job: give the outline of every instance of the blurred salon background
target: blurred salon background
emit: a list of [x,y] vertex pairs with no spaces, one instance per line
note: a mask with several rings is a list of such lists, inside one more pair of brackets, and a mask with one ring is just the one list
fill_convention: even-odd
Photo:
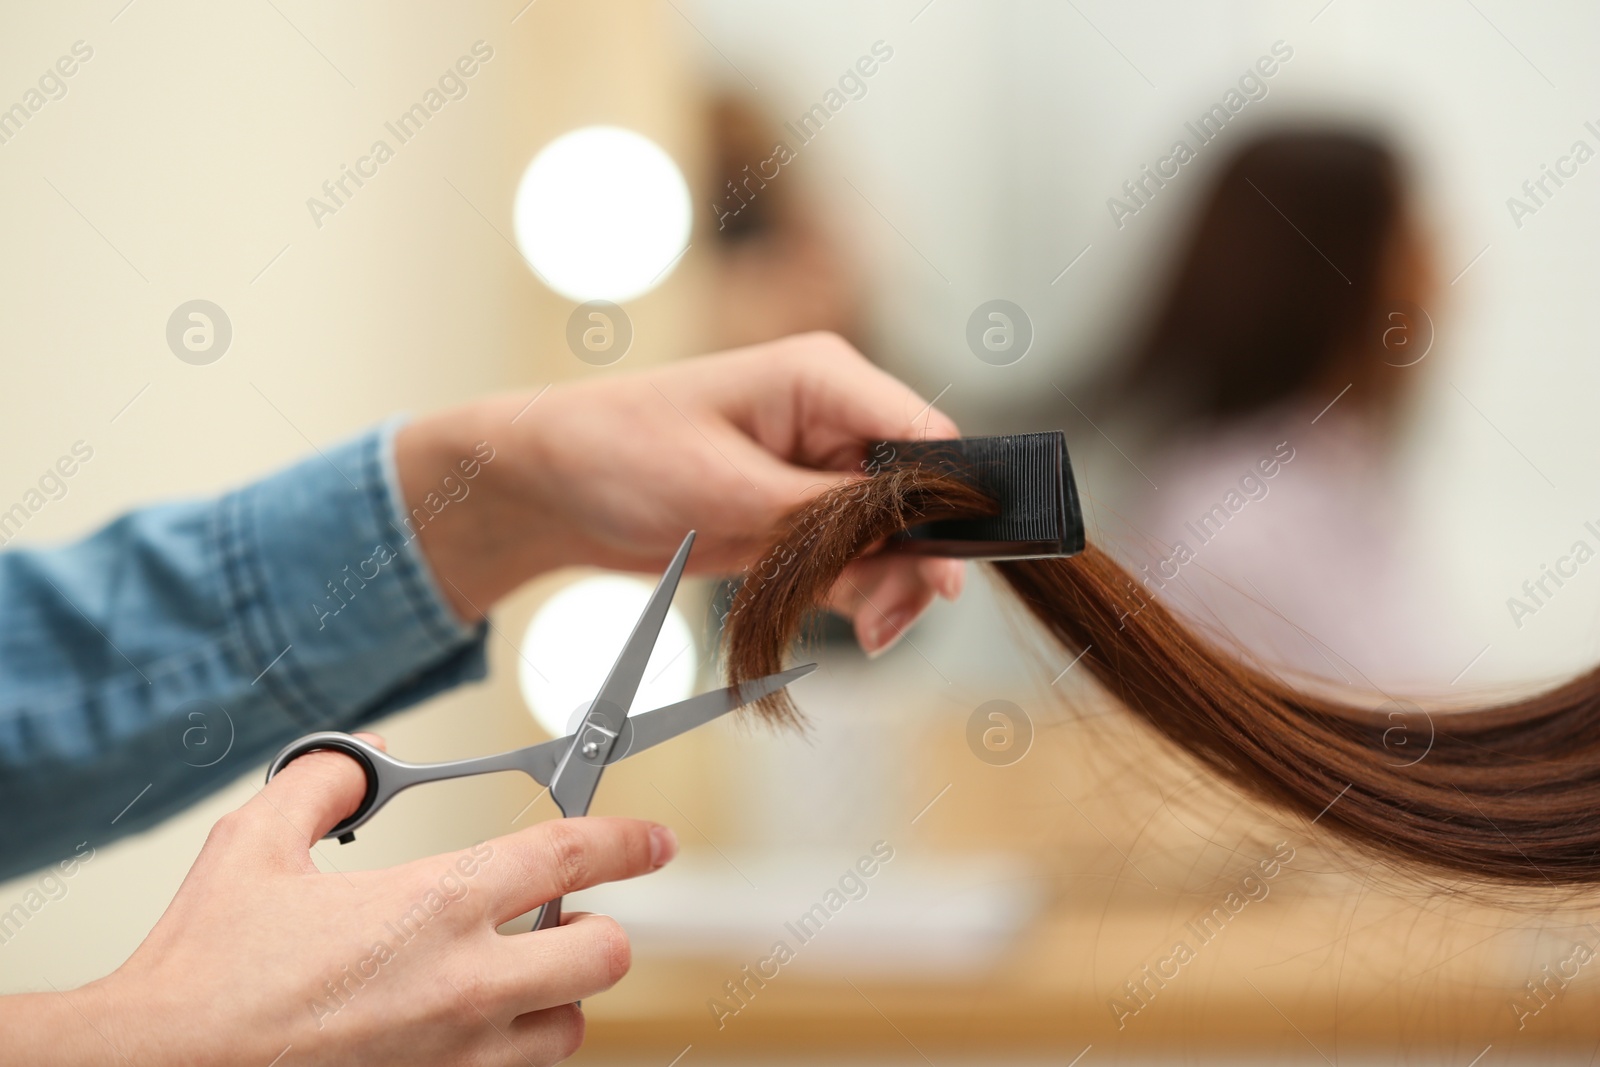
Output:
[[[1574,2],[1310,0],[1192,4],[946,0],[513,0],[437,5],[112,1],[11,7],[2,18],[0,111],[0,329],[9,386],[0,395],[0,509],[43,489],[14,543],[64,540],[145,501],[221,491],[400,410],[420,412],[489,391],[613,373],[805,330],[836,330],[976,433],[1064,430],[1093,538],[1149,577],[1144,590],[1267,665],[1395,714],[1397,760],[1426,748],[1429,707],[1483,700],[1561,678],[1600,657],[1600,504],[1592,315],[1600,196],[1600,79],[1588,54],[1600,13]],[[803,737],[732,723],[703,730],[610,772],[595,807],[675,826],[686,855],[659,876],[586,894],[634,935],[634,973],[593,1002],[583,1064],[1590,1063],[1600,985],[1571,959],[1598,937],[1586,902],[1508,902],[1407,880],[1223,790],[1145,737],[982,579],[872,663],[823,628],[820,673],[795,692],[812,723]],[[565,572],[538,580],[495,615],[491,679],[381,724],[396,755],[431,762],[531,743],[561,729],[620,643],[638,583]],[[241,766],[231,787],[159,829],[107,845],[0,942],[0,991],[66,987],[109,972],[133,950],[164,909],[214,820],[252,794],[263,769]],[[386,865],[496,835],[555,813],[526,781],[488,778],[402,796],[352,845],[317,850],[328,869]],[[704,582],[680,594],[674,642],[651,675],[658,703],[715,681],[719,587]],[[43,487],[40,474],[81,443],[93,451],[71,479]],[[0,885],[0,912],[42,885],[38,874]],[[794,927],[819,902],[826,922]]]

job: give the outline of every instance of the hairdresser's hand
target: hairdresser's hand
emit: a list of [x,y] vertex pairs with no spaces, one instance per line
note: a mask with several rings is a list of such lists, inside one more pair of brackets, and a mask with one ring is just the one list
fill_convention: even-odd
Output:
[[5,1032],[6,1062],[37,1064],[234,1064],[263,1067],[290,1050],[284,1064],[544,1065],[572,1055],[584,1037],[584,1018],[574,1002],[612,987],[629,967],[629,944],[618,924],[604,916],[569,914],[560,929],[502,936],[495,927],[558,895],[655,870],[674,857],[677,843],[670,830],[642,821],[606,818],[556,819],[465,850],[384,870],[320,873],[307,849],[359,804],[365,781],[352,759],[322,751],[294,761],[247,804],[219,821],[167,912],[131,958],[109,977],[69,992],[0,998],[0,1032]]
[[[691,563],[696,572],[730,574],[755,561],[785,516],[814,494],[859,474],[867,443],[883,438],[952,437],[959,433],[951,420],[833,334],[809,334],[646,371],[553,386],[529,408],[533,393],[495,398],[416,422],[401,432],[396,450],[407,499],[419,499],[482,440],[495,449],[461,508],[446,509],[421,531],[422,544],[462,617],[475,618],[498,598],[539,572],[571,563],[650,571],[662,568],[690,527],[700,532]],[[853,618],[860,643],[871,653],[885,650],[939,593],[952,599],[960,593],[965,569],[959,561],[883,555],[856,562],[834,590],[833,607]]]

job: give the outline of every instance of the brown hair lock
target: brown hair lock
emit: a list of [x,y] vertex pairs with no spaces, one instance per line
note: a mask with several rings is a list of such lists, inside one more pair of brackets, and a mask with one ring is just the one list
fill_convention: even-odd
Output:
[[[1041,625],[1129,711],[1212,772],[1253,796],[1319,824],[1349,842],[1404,866],[1501,883],[1580,885],[1600,883],[1600,669],[1520,701],[1476,709],[1441,711],[1428,718],[1425,756],[1400,758],[1386,736],[1396,724],[1385,714],[1303,692],[1218,645],[1149,598],[1138,599],[1134,577],[1092,544],[1073,558],[1008,561],[991,565]],[[792,516],[766,561],[739,590],[729,613],[725,638],[730,677],[739,682],[778,671],[807,614],[820,606],[849,561],[904,527],[923,520],[994,514],[995,504],[972,485],[927,467],[899,465],[826,493]],[[782,690],[757,705],[770,721],[797,724],[799,715]]]

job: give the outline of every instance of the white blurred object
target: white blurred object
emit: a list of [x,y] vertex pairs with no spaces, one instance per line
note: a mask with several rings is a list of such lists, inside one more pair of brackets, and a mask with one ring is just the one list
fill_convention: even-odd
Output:
[[680,168],[664,150],[645,136],[620,127],[592,126],[568,132],[547,144],[528,166],[519,184],[514,205],[514,227],[518,246],[538,274],[558,293],[577,301],[606,300],[618,303],[645,293],[667,276],[687,245],[692,218],[689,189]]
[[605,884],[574,895],[572,907],[618,916],[641,951],[712,957],[766,955],[780,939],[791,948],[797,965],[864,976],[961,976],[994,964],[1037,915],[1043,901],[1041,882],[1017,856],[996,853],[933,858],[899,853],[858,883],[865,893],[852,900],[841,891],[824,921],[800,928],[796,924],[824,902],[860,857],[839,850],[742,853],[710,856],[685,854],[646,880]]
[[[539,725],[553,736],[563,736],[575,728],[580,714],[594,698],[652,593],[654,584],[622,575],[604,575],[580,579],[556,593],[538,609],[523,636],[519,666],[520,691]],[[692,631],[676,605],[667,614],[630,713],[652,710],[687,698],[693,693],[699,656]]]

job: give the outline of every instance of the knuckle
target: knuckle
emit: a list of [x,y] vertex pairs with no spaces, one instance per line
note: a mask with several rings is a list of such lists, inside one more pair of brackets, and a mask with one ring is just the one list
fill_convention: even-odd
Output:
[[820,360],[838,360],[854,356],[856,351],[842,336],[830,331],[818,330],[791,336],[781,345],[780,352],[796,371],[812,367]]
[[207,836],[205,848],[226,851],[236,846],[248,834],[249,817],[243,809],[236,809],[221,816],[213,825]]
[[566,824],[566,820],[549,820],[543,825],[547,827],[546,836],[549,863],[556,887],[562,895],[572,892],[584,885],[590,866],[586,841],[581,834]]
[[817,330],[805,335],[810,342],[820,350],[836,356],[853,356],[857,354],[855,348],[838,333],[827,330]]

